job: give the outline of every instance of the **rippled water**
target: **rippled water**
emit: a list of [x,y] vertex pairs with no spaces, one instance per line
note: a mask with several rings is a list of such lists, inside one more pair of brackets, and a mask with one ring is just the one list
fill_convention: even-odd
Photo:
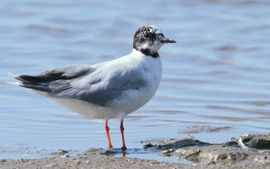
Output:
[[[137,28],[146,24],[153,24],[162,28],[165,35],[178,41],[177,45],[169,45],[162,48],[160,53],[163,60],[164,73],[160,87],[152,101],[138,111],[128,116],[125,123],[127,145],[131,148],[141,148],[140,141],[151,138],[170,137],[187,137],[185,132],[197,126],[226,127],[219,132],[194,131],[193,136],[204,141],[217,142],[226,140],[230,137],[249,132],[263,133],[270,131],[270,35],[270,2],[261,0],[232,0],[130,1],[109,1],[105,3],[101,1],[89,1],[80,0],[60,1],[26,0],[22,1],[12,0],[2,0],[0,6],[0,136],[0,157],[16,158],[35,150],[40,153],[43,149],[53,151],[60,148],[78,150],[84,150],[90,147],[106,147],[106,138],[103,123],[90,121],[66,109],[47,98],[42,97],[30,91],[4,83],[11,80],[6,74],[10,72],[27,74],[36,73],[70,64],[94,63],[115,58],[127,54],[131,51],[133,35]],[[113,142],[116,147],[120,147],[119,120],[110,120]]]

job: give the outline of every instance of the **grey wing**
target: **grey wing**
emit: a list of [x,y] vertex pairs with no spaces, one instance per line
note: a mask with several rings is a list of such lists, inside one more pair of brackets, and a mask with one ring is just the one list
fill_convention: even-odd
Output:
[[[96,104],[102,106],[106,106],[114,99],[121,97],[124,92],[130,90],[138,90],[146,85],[146,82],[143,77],[143,73],[141,71],[135,70],[123,72],[121,71],[112,73],[111,77],[108,72],[104,71],[101,67],[97,68],[94,66],[84,65],[82,66],[70,66],[45,72],[37,76],[23,75],[14,78],[22,82],[21,86],[39,91],[46,92],[50,97],[65,98],[78,99],[84,101]],[[106,78],[106,76],[110,76],[110,78]]]
[[63,89],[68,86],[68,82],[72,80],[73,79],[78,78],[94,70],[93,69],[90,65],[77,65],[75,66],[68,66],[61,68],[56,69],[49,71],[44,72],[39,75],[20,75],[16,77],[15,78],[20,81],[21,81],[21,86],[24,87],[40,91],[49,92],[47,93],[54,92],[53,89],[50,88],[50,84],[53,83],[57,83],[61,86],[58,87]]
[[109,79],[105,80],[104,77],[104,72],[100,77],[100,73],[98,70],[87,76],[81,79],[81,83],[83,83],[86,85],[79,85],[80,87],[73,86],[62,91],[57,94],[58,97],[65,97],[77,99],[88,102],[96,104],[101,106],[105,106],[112,102],[113,100],[118,98],[122,96],[125,91],[132,90],[138,90],[146,85],[146,82],[141,71],[128,71],[124,73],[122,72],[117,72],[112,75]]

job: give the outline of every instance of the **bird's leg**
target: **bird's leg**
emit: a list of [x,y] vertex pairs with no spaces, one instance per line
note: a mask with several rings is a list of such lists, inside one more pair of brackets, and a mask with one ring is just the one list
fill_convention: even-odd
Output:
[[105,128],[108,141],[108,144],[109,148],[113,148],[111,141],[110,134],[109,129],[110,131],[110,129],[108,125],[108,120],[106,120],[105,123]]
[[122,148],[121,146],[122,151],[125,151],[127,149],[125,143],[124,133],[124,129],[123,120],[121,120],[120,127],[122,139]]

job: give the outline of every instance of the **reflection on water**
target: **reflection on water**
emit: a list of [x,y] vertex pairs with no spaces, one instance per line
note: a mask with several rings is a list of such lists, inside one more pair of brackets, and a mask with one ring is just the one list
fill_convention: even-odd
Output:
[[[11,80],[6,74],[7,72],[22,73],[37,73],[45,70],[70,64],[94,63],[115,58],[131,51],[133,33],[142,25],[149,24],[157,25],[163,29],[165,35],[177,40],[178,44],[163,47],[160,53],[163,59],[163,67],[164,71],[161,85],[154,99],[140,110],[130,115],[125,121],[127,142],[129,147],[134,148],[142,147],[139,141],[150,138],[169,137],[186,137],[185,131],[191,126],[198,126],[229,127],[228,129],[216,132],[200,132],[194,133],[195,137],[204,141],[219,142],[231,137],[248,132],[270,132],[270,84],[269,67],[270,61],[269,36],[270,32],[269,9],[270,2],[262,0],[234,0],[169,1],[137,1],[125,3],[90,1],[53,1],[31,0],[20,1],[10,0],[4,0],[0,6],[0,87],[0,147],[33,147],[40,149],[55,150],[59,148],[79,150],[83,150],[89,147],[106,147],[106,141],[103,122],[94,122],[83,118],[48,99],[35,94],[27,90],[6,84],[5,81]],[[110,124],[112,137],[115,147],[120,147],[121,143],[118,120],[111,120]],[[13,149],[12,152],[1,151],[0,156],[14,157]]]

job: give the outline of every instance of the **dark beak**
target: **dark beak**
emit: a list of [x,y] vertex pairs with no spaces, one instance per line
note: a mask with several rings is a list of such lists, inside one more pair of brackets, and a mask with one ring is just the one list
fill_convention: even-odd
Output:
[[167,37],[162,37],[161,42],[162,43],[176,43],[176,41],[171,39],[165,38]]

